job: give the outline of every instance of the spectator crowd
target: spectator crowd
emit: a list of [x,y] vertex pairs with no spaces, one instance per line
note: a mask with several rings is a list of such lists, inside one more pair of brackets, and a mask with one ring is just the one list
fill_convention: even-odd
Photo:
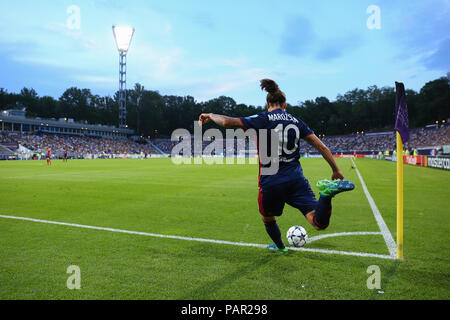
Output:
[[116,139],[93,137],[50,134],[35,135],[31,134],[7,133],[3,132],[0,136],[0,144],[5,144],[9,146],[14,145],[20,145],[32,151],[33,153],[40,154],[46,153],[47,147],[55,157],[62,157],[65,153],[72,158],[83,158],[93,154],[97,155],[130,154],[145,154],[158,153],[152,145],[139,143],[130,139]]
[[[362,153],[377,153],[380,151],[384,152],[387,150],[392,151],[396,149],[396,136],[395,132],[381,132],[379,133],[360,133],[348,135],[334,136],[320,136],[321,140],[328,146],[332,153],[351,153],[355,152]],[[414,129],[410,130],[410,140],[404,144],[404,148],[412,151],[413,149],[439,147],[445,145],[450,145],[450,126],[446,126]],[[171,153],[172,148],[180,142],[167,139],[154,139],[153,142],[165,153]],[[300,148],[302,153],[315,153],[314,148],[301,139],[300,141]],[[255,140],[246,140],[246,149],[252,151],[257,150]],[[224,139],[223,144],[223,152],[224,154],[233,150],[226,150],[226,142]],[[203,149],[212,142],[207,141],[203,141]],[[193,153],[193,142],[191,142],[192,148],[191,153]],[[235,151],[237,146],[235,145]]]
[[[50,134],[35,135],[31,134],[23,134],[12,132],[1,132],[0,137],[0,144],[12,148],[16,148],[20,145],[38,154],[46,153],[47,147],[51,149],[53,155],[60,157],[67,152],[68,156],[74,158],[82,158],[94,154],[99,156],[103,155],[124,154],[138,154],[145,155],[166,153],[171,155],[173,147],[180,141],[172,141],[168,138],[147,140],[142,143],[129,139],[116,139],[81,136]],[[324,136],[320,137],[333,153],[371,153],[385,152],[387,150],[393,151],[396,147],[396,135],[394,131],[387,133],[362,133],[338,136]],[[450,144],[450,126],[446,125],[441,127],[421,128],[410,130],[410,140],[404,145],[405,149],[411,150],[421,148],[432,148]],[[231,154],[237,150],[242,151],[242,146],[238,147],[238,143],[234,141],[234,147],[227,149],[227,140],[222,140],[223,149],[221,153],[216,150],[216,154]],[[246,140],[244,151],[249,149],[251,154],[257,154],[256,143],[254,139]],[[315,153],[316,151],[302,139],[300,147],[302,153]],[[203,140],[202,145],[203,149],[212,142]],[[191,154],[194,154],[194,143],[191,139]]]
[[[362,133],[344,136],[326,136],[322,139],[333,153],[348,152],[353,152],[355,151],[361,153],[366,152],[392,151],[396,149],[396,132],[391,132],[389,133],[370,133],[366,134]],[[450,145],[450,126],[441,126],[443,127],[419,128],[410,130],[410,136],[409,141],[404,144],[404,149],[411,150],[422,148],[431,148],[446,145]],[[304,145],[306,153],[313,151],[310,146]]]

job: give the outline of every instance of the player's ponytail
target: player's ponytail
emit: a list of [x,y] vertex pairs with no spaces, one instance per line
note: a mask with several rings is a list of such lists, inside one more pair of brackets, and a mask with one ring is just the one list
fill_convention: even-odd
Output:
[[282,106],[286,101],[286,97],[284,93],[280,90],[276,82],[270,79],[261,79],[260,82],[261,89],[266,91],[267,93],[268,91],[267,97],[266,99],[268,104],[274,105],[278,105]]

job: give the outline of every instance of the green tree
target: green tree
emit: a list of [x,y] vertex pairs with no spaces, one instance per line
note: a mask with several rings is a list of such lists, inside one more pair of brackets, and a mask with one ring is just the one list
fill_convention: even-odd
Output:
[[437,121],[447,120],[450,116],[450,86],[448,77],[444,77],[428,82],[421,88],[419,97],[417,103],[417,109],[418,125],[422,126],[433,123]]

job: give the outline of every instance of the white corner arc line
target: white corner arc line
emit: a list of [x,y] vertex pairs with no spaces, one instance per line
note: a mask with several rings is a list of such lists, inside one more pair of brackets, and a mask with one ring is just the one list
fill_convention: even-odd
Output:
[[397,258],[390,256],[392,255],[387,255],[371,253],[357,252],[352,252],[333,250],[323,249],[301,248],[289,247],[289,250],[297,251],[314,252],[318,253],[335,254],[343,255],[358,256],[365,257],[378,258],[395,260]]
[[396,258],[397,245],[382,216],[369,192],[367,187],[355,163],[353,159],[351,160],[356,170],[356,172],[360,180],[364,192],[372,210],[376,221],[389,251],[391,257]]
[[308,239],[308,243],[312,242],[326,238],[333,237],[346,236],[350,236],[369,235],[380,235],[383,233],[379,232],[343,232],[341,233],[337,233],[325,234],[312,237]]
[[[219,240],[199,238],[179,236],[158,234],[152,233],[134,231],[111,228],[93,226],[61,222],[38,219],[4,215],[0,215],[0,218],[20,220],[49,224],[59,225],[89,229],[106,231],[145,236],[164,238],[193,241],[232,245],[263,248],[267,245],[250,243]],[[352,252],[332,250],[309,248],[296,248],[290,247],[289,250],[321,253],[328,254],[334,254],[355,256],[388,259],[396,259],[389,255],[359,252]]]

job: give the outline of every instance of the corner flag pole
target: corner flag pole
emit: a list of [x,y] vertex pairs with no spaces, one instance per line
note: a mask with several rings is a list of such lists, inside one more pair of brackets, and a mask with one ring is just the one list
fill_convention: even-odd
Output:
[[408,117],[408,113],[406,101],[405,91],[403,83],[395,82],[396,88],[396,111],[397,113],[395,126],[397,146],[397,259],[403,259],[403,233],[404,225],[403,220],[404,208],[403,203],[404,205],[403,170],[403,143],[407,142],[409,138]]
[[403,186],[403,144],[401,136],[397,130],[396,134],[397,148],[397,259],[403,259],[403,197],[403,191],[404,193]]

